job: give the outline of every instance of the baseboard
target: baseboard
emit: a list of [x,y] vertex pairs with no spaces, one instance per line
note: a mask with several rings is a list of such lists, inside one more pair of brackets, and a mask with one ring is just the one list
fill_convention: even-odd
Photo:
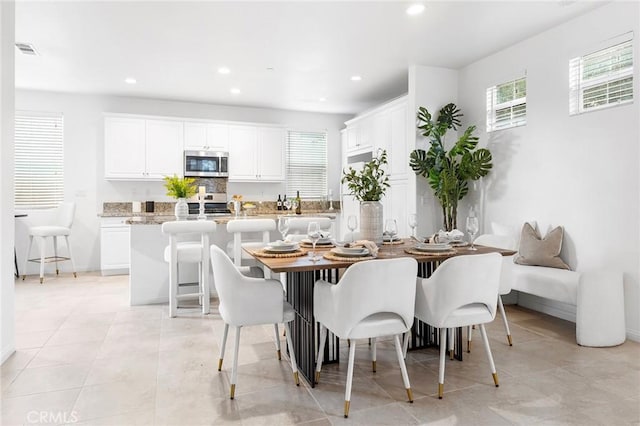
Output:
[[626,331],[626,335],[627,339],[637,342],[640,342],[640,331],[636,330],[628,329],[627,327]]
[[559,318],[576,323],[576,306],[543,298],[525,293],[519,293],[518,298],[518,305],[530,309],[537,311]]
[[0,356],[0,365],[2,365],[14,352],[15,354],[15,347],[11,346],[9,347],[3,348],[1,353]]
[[103,269],[101,270],[101,274],[102,276],[123,275],[128,275],[129,273],[129,268],[121,268],[119,269]]

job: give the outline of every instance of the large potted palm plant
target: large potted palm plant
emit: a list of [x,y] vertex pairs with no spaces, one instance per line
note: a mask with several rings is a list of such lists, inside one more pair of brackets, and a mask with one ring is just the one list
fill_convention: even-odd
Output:
[[447,232],[457,228],[457,213],[458,203],[468,192],[468,181],[475,180],[487,175],[492,167],[492,156],[489,150],[485,148],[477,148],[478,138],[472,134],[477,128],[473,125],[469,126],[447,151],[445,144],[445,137],[449,129],[457,131],[461,124],[460,119],[463,115],[455,104],[449,103],[440,109],[438,116],[435,120],[426,108],[420,107],[418,111],[419,128],[424,137],[429,138],[430,147],[427,151],[420,149],[414,150],[410,155],[410,165],[416,174],[426,178],[441,206],[444,218],[444,227]]
[[362,238],[376,242],[376,244],[381,244],[383,239],[383,208],[380,200],[384,195],[389,186],[388,178],[382,166],[387,164],[387,155],[385,150],[381,150],[376,157],[364,164],[362,170],[357,171],[351,167],[346,171],[343,172],[342,183],[347,183],[347,187],[350,192],[360,203],[360,230]]

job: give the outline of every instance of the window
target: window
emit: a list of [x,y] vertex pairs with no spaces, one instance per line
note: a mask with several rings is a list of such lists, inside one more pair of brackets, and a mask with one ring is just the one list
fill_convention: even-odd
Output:
[[519,79],[491,87],[487,89],[487,132],[524,125],[526,124],[526,76]]
[[45,208],[54,207],[63,201],[63,116],[59,113],[26,112],[16,111],[15,122],[15,208]]
[[327,195],[327,132],[297,131],[288,131],[287,146],[286,180],[287,184],[286,193],[288,197],[296,196],[296,191],[300,191],[300,198],[320,198]]
[[575,58],[570,61],[570,115],[632,102],[633,98],[633,45],[630,36],[624,36],[627,40],[606,48],[584,56]]

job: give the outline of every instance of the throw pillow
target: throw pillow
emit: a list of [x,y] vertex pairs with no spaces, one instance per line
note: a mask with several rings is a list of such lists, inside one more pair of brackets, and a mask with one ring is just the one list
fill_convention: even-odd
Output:
[[542,266],[569,270],[570,268],[560,257],[560,252],[562,247],[563,235],[563,228],[559,226],[548,232],[544,238],[541,238],[537,230],[532,227],[529,223],[525,223],[522,229],[518,256],[513,261],[518,264],[532,266]]

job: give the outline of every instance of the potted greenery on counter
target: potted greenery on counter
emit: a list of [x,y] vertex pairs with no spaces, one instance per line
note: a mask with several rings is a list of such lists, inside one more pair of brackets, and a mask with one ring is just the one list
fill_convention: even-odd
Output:
[[164,185],[167,190],[167,195],[177,199],[175,207],[175,215],[177,220],[183,220],[187,218],[188,214],[188,206],[186,202],[186,199],[196,194],[195,178],[181,178],[176,175],[171,176],[166,176],[163,178],[165,182]]

